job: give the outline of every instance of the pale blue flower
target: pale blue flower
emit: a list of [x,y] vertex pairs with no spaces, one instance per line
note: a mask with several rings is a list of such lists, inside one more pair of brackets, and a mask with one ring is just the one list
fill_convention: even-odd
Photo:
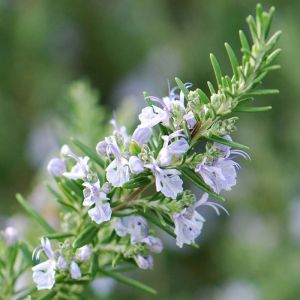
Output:
[[[180,158],[187,152],[189,148],[189,144],[186,140],[186,136],[183,134],[181,130],[178,130],[168,136],[162,136],[163,141],[164,139],[164,144],[158,155],[158,159],[157,160],[160,166],[165,167],[170,165]],[[173,139],[177,138],[180,137],[178,140],[171,142]]]
[[70,266],[70,270],[71,278],[75,280],[77,280],[81,279],[82,276],[81,271],[77,263],[73,260],[72,259]]
[[125,216],[127,217],[118,218],[114,224],[114,228],[117,234],[121,237],[123,237],[130,234],[131,244],[135,244],[143,241],[148,235],[148,227],[147,222],[143,217],[139,216]]
[[151,255],[147,256],[143,256],[138,254],[134,258],[139,268],[146,270],[147,269],[152,269],[154,264],[153,261],[153,257]]
[[92,253],[91,249],[89,245],[85,245],[81,247],[76,250],[76,260],[80,261],[81,262],[88,261],[90,258]]
[[150,139],[152,134],[152,130],[151,129],[147,127],[142,127],[140,124],[135,130],[132,136],[132,140],[134,140],[137,144],[142,145],[147,144],[149,140]]
[[163,249],[163,244],[161,240],[161,239],[158,238],[150,235],[148,236],[142,240],[142,242],[148,245],[151,252],[156,253],[160,253]]
[[55,283],[56,265],[55,253],[52,249],[49,239],[45,238],[41,238],[41,246],[36,249],[33,254],[39,261],[40,255],[43,251],[48,258],[48,260],[47,261],[40,263],[32,268],[33,274],[33,281],[34,281],[36,285],[38,290],[47,289],[52,289]]
[[50,175],[54,177],[58,177],[62,176],[65,171],[66,171],[66,167],[64,161],[58,158],[54,158],[50,160],[47,166],[47,169]]
[[145,167],[151,169],[155,177],[156,189],[157,191],[162,193],[167,197],[169,197],[173,199],[176,199],[177,195],[183,191],[183,186],[182,188],[183,183],[182,179],[179,177],[180,173],[178,170],[174,169],[162,169],[159,167],[157,162],[153,160],[154,161],[150,164],[145,165]]
[[[199,164],[196,166],[195,171],[200,174],[206,184],[212,188],[212,190],[219,194],[223,190],[229,191],[232,187],[236,185],[236,179],[237,175],[236,170],[240,168],[239,164],[232,159],[237,156],[241,156],[246,159],[250,159],[249,155],[243,151],[239,150],[231,150],[231,147],[229,146],[217,143],[214,143],[214,145],[217,149],[221,151],[221,156],[215,159],[211,162],[207,162],[206,158]],[[224,138],[231,141],[231,136],[225,136]]]
[[129,160],[129,165],[131,173],[135,174],[139,174],[144,172],[144,165],[142,161],[136,156],[131,156]]
[[5,241],[8,246],[12,246],[16,244],[17,243],[19,239],[19,235],[17,230],[13,227],[9,226],[10,227],[6,227],[3,234],[4,236]]
[[63,175],[64,176],[70,179],[74,180],[81,179],[85,179],[89,173],[89,165],[88,167],[89,158],[88,156],[82,157],[80,157],[74,154],[67,145],[64,145],[61,149],[61,155],[64,157],[69,157],[75,160],[76,164],[73,166],[69,172],[64,172]]
[[56,265],[58,270],[62,271],[66,271],[68,269],[68,265],[66,261],[64,256],[62,255],[60,255],[57,260]]
[[191,244],[195,242],[195,240],[201,233],[205,220],[202,215],[199,214],[195,209],[203,205],[212,207],[219,216],[220,212],[219,208],[222,209],[228,214],[227,210],[222,206],[214,202],[208,201],[208,194],[204,193],[200,199],[194,204],[182,210],[182,212],[173,214],[173,219],[175,226],[174,232],[176,235],[176,244],[181,248],[185,244]]
[[100,224],[111,219],[112,209],[111,211],[110,204],[106,201],[110,199],[108,199],[106,193],[103,192],[100,187],[100,183],[99,179],[96,183],[84,182],[83,185],[85,188],[83,192],[84,196],[83,206],[87,206],[91,208],[87,211],[92,220],[98,224]]

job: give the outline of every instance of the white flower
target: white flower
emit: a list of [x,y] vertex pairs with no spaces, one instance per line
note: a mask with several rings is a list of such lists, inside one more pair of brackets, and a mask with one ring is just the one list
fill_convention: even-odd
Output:
[[187,123],[188,129],[191,129],[189,130],[193,129],[197,122],[195,118],[194,113],[191,111],[189,112],[183,116],[183,118]]
[[61,271],[66,271],[68,269],[68,265],[66,261],[64,256],[62,255],[60,255],[57,260],[56,265],[57,269],[59,269]]
[[148,236],[141,241],[148,245],[151,252],[156,253],[160,253],[163,249],[163,245],[161,239],[158,238],[153,236]]
[[121,152],[117,144],[115,137],[111,136],[113,137],[106,138],[107,146],[107,152],[108,156],[112,154],[115,158],[106,169],[106,176],[109,183],[110,183],[115,187],[121,187],[124,183],[128,182],[130,178],[129,169],[129,164],[128,160],[123,157],[122,158]]
[[78,265],[75,261],[72,260],[70,265],[70,269],[71,277],[72,279],[77,280],[81,279],[82,276],[81,271]]
[[228,191],[234,186],[236,185],[236,167],[238,167],[238,164],[232,160],[228,158],[222,158],[222,157],[214,160],[212,164],[207,164],[205,160],[201,163],[196,166],[195,171],[200,174],[206,184],[212,188],[216,193],[220,193],[223,189]]
[[149,106],[144,108],[139,116],[139,119],[141,123],[141,127],[146,127],[151,128],[155,126],[160,123],[162,123],[165,127],[169,127],[169,125],[170,113],[167,111],[160,108],[156,106],[152,106],[152,107]]
[[133,174],[139,174],[144,172],[144,167],[143,163],[139,158],[135,156],[131,156],[129,160],[129,164],[130,170]]
[[91,255],[91,249],[89,245],[85,245],[85,246],[78,248],[76,252],[76,259],[81,262],[88,261],[90,259]]
[[127,235],[130,235],[131,239],[131,244],[135,244],[143,241],[148,235],[148,229],[147,222],[143,217],[139,216],[126,216],[128,217],[124,217],[117,219],[117,220],[114,224],[114,228],[117,234],[121,237],[123,237]]
[[166,197],[169,197],[173,199],[176,199],[177,195],[183,191],[183,186],[182,188],[183,183],[182,179],[179,177],[180,173],[178,170],[172,169],[162,169],[158,166],[157,162],[153,161],[153,162],[154,163],[145,165],[145,167],[151,169],[155,177],[156,186],[156,190],[163,193]]
[[152,133],[152,131],[151,129],[147,127],[142,127],[140,124],[135,130],[132,136],[132,138],[137,144],[142,145],[147,144],[147,143],[151,137]]
[[106,176],[108,181],[115,187],[121,187],[124,183],[128,182],[130,178],[129,167],[129,163],[125,158],[121,157],[122,158],[117,158],[110,163],[106,170]]
[[18,233],[18,231],[13,227],[10,226],[5,228],[3,235],[4,233],[4,238],[6,243],[8,246],[12,246],[16,244],[17,243],[19,238]]
[[67,145],[64,145],[61,149],[61,155],[65,157],[69,157],[75,160],[76,164],[71,168],[71,171],[62,173],[64,174],[62,175],[73,180],[81,179],[85,179],[87,176],[89,172],[89,165],[88,167],[89,158],[88,156],[82,157],[80,157],[74,154]]
[[56,265],[55,254],[52,249],[51,246],[50,241],[46,238],[42,238],[41,241],[42,246],[38,248],[36,256],[38,260],[41,252],[44,252],[47,257],[49,258],[48,260],[37,265],[32,268],[33,272],[33,280],[37,286],[38,291],[39,290],[46,289],[50,289],[54,286],[55,282]]
[[[189,150],[189,145],[185,138],[184,139],[185,135],[181,133],[183,132],[181,131],[175,131],[175,132],[168,136],[162,136],[163,140],[164,140],[164,144],[158,155],[158,162],[160,166],[165,167],[170,165],[178,159],[185,153]],[[173,139],[177,137],[181,138],[171,143],[169,142]]]
[[98,144],[96,145],[96,149],[97,153],[101,156],[107,156],[107,147],[108,145],[106,141],[105,140],[98,142]]
[[149,269],[153,268],[153,257],[149,255],[150,256],[144,256],[137,254],[134,258],[139,268],[144,269]]
[[103,192],[100,187],[100,183],[99,179],[96,183],[84,182],[83,185],[85,188],[83,192],[84,196],[84,198],[83,205],[86,206],[90,207],[94,205],[95,206],[91,208],[87,211],[92,220],[98,224],[100,224],[111,219],[111,216],[112,212],[109,203],[107,203],[108,197],[107,199],[106,193]]
[[224,207],[216,203],[208,201],[208,195],[206,192],[195,204],[190,206],[179,213],[175,213],[173,216],[173,220],[175,225],[174,233],[176,234],[176,244],[181,248],[185,244],[190,244],[194,243],[196,238],[201,234],[202,228],[205,220],[196,210],[196,208],[202,205],[211,206],[216,212],[218,216],[220,213],[219,209],[222,209],[228,214]]
[[64,161],[58,158],[54,158],[50,160],[47,167],[48,171],[49,172],[51,176],[56,177],[62,176],[65,171],[66,171],[66,167]]
[[123,137],[124,141],[124,143],[126,143],[130,141],[129,136],[128,136],[126,127],[124,126],[119,127],[117,120],[114,118],[109,122],[113,125],[114,129],[113,135],[119,134]]

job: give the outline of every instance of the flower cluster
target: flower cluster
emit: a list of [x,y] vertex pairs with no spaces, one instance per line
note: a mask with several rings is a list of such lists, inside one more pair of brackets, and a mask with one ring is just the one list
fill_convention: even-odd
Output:
[[[73,145],[84,154],[76,155],[66,144],[61,149],[60,157],[54,158],[48,163],[48,171],[55,178],[56,188],[49,186],[50,191],[62,208],[62,232],[57,231],[29,208],[22,199],[17,199],[48,233],[41,241],[41,246],[35,250],[34,256],[38,261],[43,252],[47,259],[33,267],[33,279],[38,289],[53,289],[49,297],[61,292],[56,286],[65,283],[90,282],[101,274],[153,293],[152,289],[116,273],[112,268],[125,267],[134,264],[142,269],[151,269],[153,265],[153,254],[162,252],[163,243],[156,235],[155,228],[159,228],[176,239],[177,246],[181,248],[184,244],[193,246],[201,233],[205,220],[201,210],[203,206],[209,206],[219,215],[222,210],[228,213],[224,207],[216,201],[224,199],[220,192],[230,190],[237,184],[237,171],[240,167],[237,158],[249,159],[249,155],[244,151],[247,147],[233,141],[231,136],[236,129],[237,118],[234,114],[238,112],[269,110],[269,107],[252,107],[246,106],[251,95],[274,93],[274,90],[258,90],[257,86],[268,71],[275,69],[273,63],[279,52],[273,49],[280,34],[276,32],[271,38],[267,38],[273,11],[265,12],[258,5],[256,22],[252,17],[248,20],[254,45],[251,49],[244,33],[240,34],[243,51],[242,65],[238,65],[236,57],[230,46],[225,44],[233,70],[233,77],[223,76],[219,64],[212,54],[211,59],[217,82],[216,88],[209,82],[210,96],[198,88],[192,89],[192,83],[184,83],[176,77],[177,86],[169,91],[168,95],[161,98],[145,95],[146,106],[138,116],[140,122],[131,134],[125,126],[120,126],[115,118],[111,122],[113,129],[112,134],[101,139],[96,146],[92,148],[73,138]],[[200,198],[187,188],[193,183],[203,192]],[[49,239],[63,240],[55,252],[52,248]]]

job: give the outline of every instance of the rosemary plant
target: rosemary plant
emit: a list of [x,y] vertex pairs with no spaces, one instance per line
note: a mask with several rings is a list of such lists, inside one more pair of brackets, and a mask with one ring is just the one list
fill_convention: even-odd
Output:
[[[76,139],[72,139],[72,149],[67,145],[62,146],[60,157],[54,158],[48,163],[48,170],[55,180],[56,186],[47,186],[60,206],[63,214],[60,229],[54,229],[36,212],[31,208],[21,195],[17,195],[18,201],[30,215],[45,231],[40,244],[33,252],[33,268],[31,264],[30,250],[25,242],[19,241],[13,228],[7,228],[1,239],[0,268],[2,299],[13,297],[19,299],[80,299],[84,286],[100,276],[108,276],[120,282],[156,295],[155,289],[122,274],[122,271],[136,268],[149,269],[153,267],[153,254],[163,251],[163,243],[155,234],[155,229],[159,228],[176,239],[176,244],[180,247],[186,245],[197,247],[195,240],[201,233],[205,220],[201,214],[202,206],[209,206],[218,214],[228,211],[217,201],[223,201],[222,190],[230,191],[236,183],[237,171],[241,166],[234,160],[239,157],[248,159],[247,147],[232,140],[231,135],[235,131],[239,113],[268,111],[271,106],[259,107],[251,105],[256,95],[276,94],[278,90],[258,88],[264,78],[270,71],[280,68],[274,62],[281,50],[275,47],[280,35],[279,31],[269,37],[274,8],[266,12],[257,4],[256,18],[249,16],[247,20],[252,40],[251,45],[244,33],[240,31],[242,59],[240,64],[232,48],[226,42],[225,46],[232,68],[232,76],[223,75],[220,65],[212,53],[210,57],[217,84],[208,83],[209,94],[198,88],[194,89],[190,83],[184,83],[176,77],[177,86],[169,91],[167,96],[160,98],[143,93],[147,105],[139,115],[140,123],[131,135],[124,126],[120,127],[115,119],[110,122],[114,128],[112,134],[99,142],[95,149]],[[15,290],[14,285],[19,275],[31,266],[34,285],[22,291]],[[203,193],[199,200],[192,191],[183,187],[183,182],[197,186]]]

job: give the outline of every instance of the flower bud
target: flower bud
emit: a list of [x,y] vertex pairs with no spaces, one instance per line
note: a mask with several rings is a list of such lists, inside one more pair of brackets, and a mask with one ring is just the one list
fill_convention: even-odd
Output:
[[61,148],[61,151],[60,152],[63,157],[70,156],[68,155],[72,154],[72,151],[71,151],[69,146],[65,144],[65,146],[64,144]]
[[144,269],[149,269],[153,268],[153,257],[149,255],[150,256],[145,256],[147,257],[140,255],[136,255],[138,256],[134,256],[136,257],[134,258],[139,268],[143,269],[146,270]]
[[76,254],[76,258],[77,260],[82,262],[87,261],[90,259],[91,255],[91,250],[90,246],[86,245],[82,247],[78,249],[77,248]]
[[140,145],[147,144],[147,143],[151,137],[152,133],[151,129],[147,127],[142,127],[138,126],[134,132],[132,136],[132,138],[136,143]]
[[56,264],[57,268],[61,271],[66,271],[68,269],[68,265],[63,255],[60,255],[57,260]]
[[54,158],[50,160],[47,167],[48,171],[51,176],[56,177],[62,176],[65,171],[66,171],[66,167],[64,161],[58,158]]
[[82,275],[81,276],[81,271],[78,265],[75,261],[72,260],[70,266],[70,268],[71,278],[77,280],[81,279]]
[[130,169],[133,174],[140,174],[140,173],[144,172],[144,167],[143,163],[139,158],[135,156],[131,156],[129,160],[129,165]]
[[143,242],[145,242],[148,246],[149,244],[150,251],[156,253],[160,253],[163,249],[163,245],[161,239],[151,236],[147,236],[149,237],[145,238]]
[[97,153],[101,156],[105,156],[106,158],[107,154],[107,146],[108,146],[107,142],[103,140],[104,141],[100,141],[96,146],[96,149]]
[[107,194],[111,191],[112,186],[109,182],[105,182],[107,183],[104,183],[102,187],[102,191]]
[[19,239],[17,230],[13,227],[7,227],[4,232],[4,236],[6,243],[8,246],[12,246],[16,244],[18,240]]

